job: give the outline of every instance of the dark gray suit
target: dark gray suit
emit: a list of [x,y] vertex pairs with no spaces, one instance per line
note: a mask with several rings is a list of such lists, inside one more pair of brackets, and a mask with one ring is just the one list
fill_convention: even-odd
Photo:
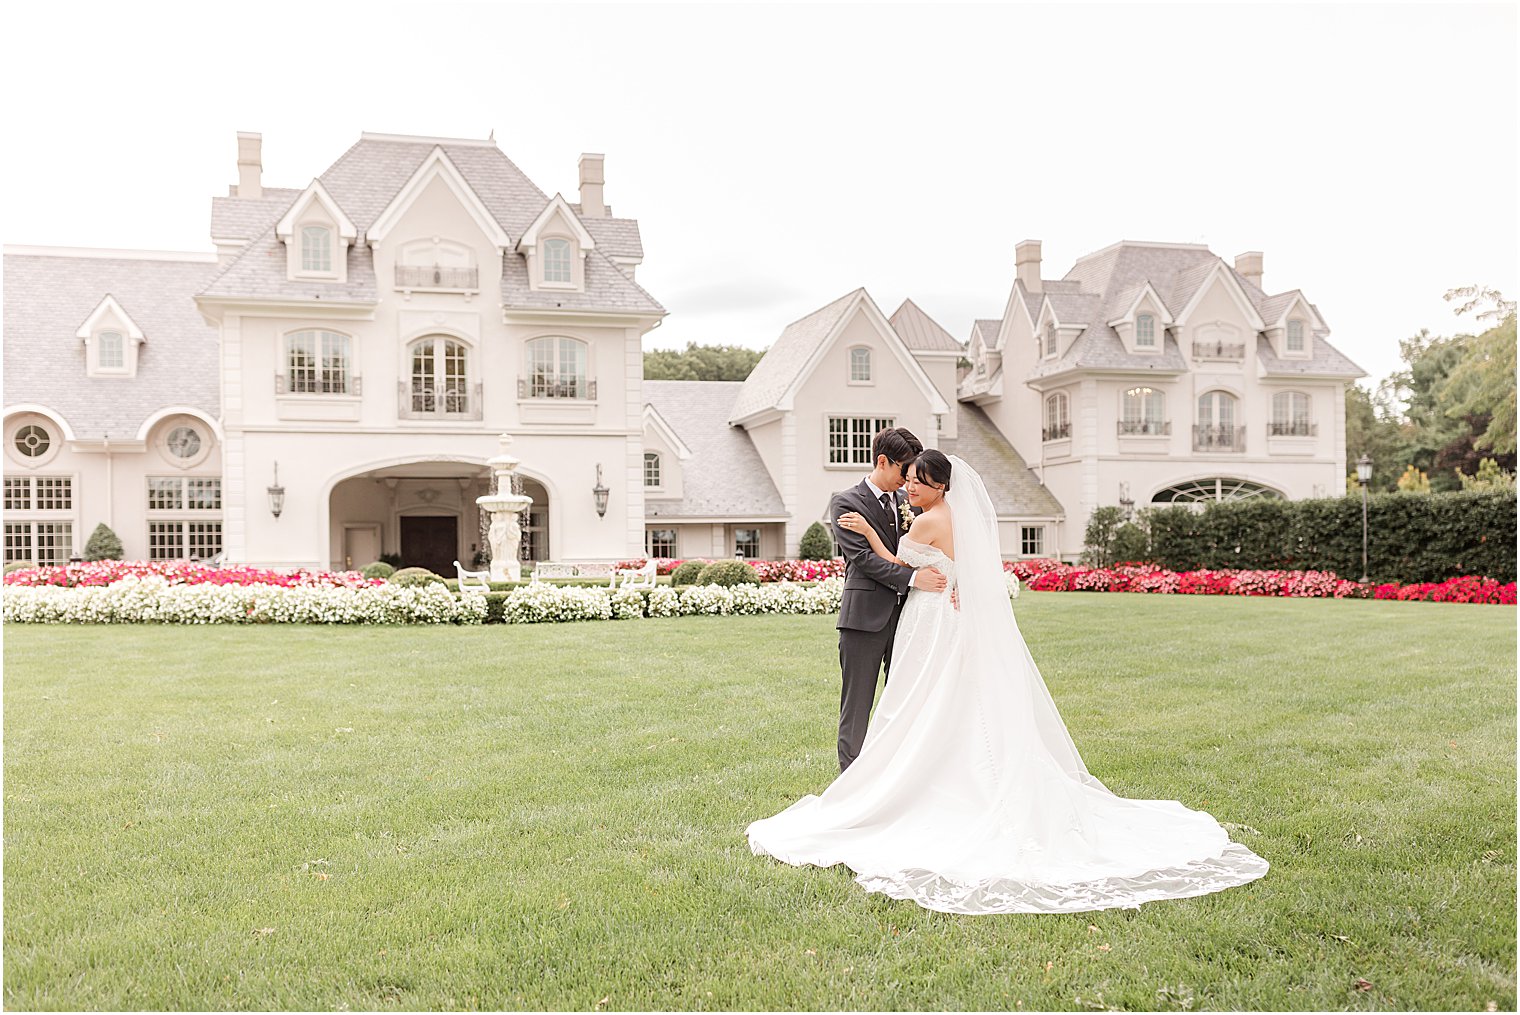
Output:
[[839,770],[844,771],[856,758],[861,750],[874,700],[878,673],[889,669],[893,641],[902,604],[913,574],[913,569],[884,560],[872,550],[866,536],[840,527],[836,519],[851,510],[865,517],[882,538],[887,549],[896,554],[903,525],[900,517],[902,494],[892,493],[893,509],[889,518],[881,503],[864,480],[855,486],[834,495],[829,505],[829,521],[846,568],[838,626],[842,683],[838,747]]

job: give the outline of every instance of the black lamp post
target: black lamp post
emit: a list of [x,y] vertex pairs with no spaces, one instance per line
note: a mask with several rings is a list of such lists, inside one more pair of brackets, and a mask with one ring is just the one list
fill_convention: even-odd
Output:
[[285,488],[278,483],[278,465],[276,460],[274,464],[274,485],[267,487],[270,509],[274,517],[278,519],[284,508]]
[[1362,570],[1361,582],[1365,584],[1369,582],[1368,567],[1368,489],[1372,475],[1372,461],[1368,455],[1364,453],[1356,463],[1358,480],[1362,488],[1363,511]]
[[595,506],[599,517],[604,517],[608,506],[609,489],[604,484],[602,480],[602,467],[600,462],[597,466],[597,480],[592,492],[594,496]]

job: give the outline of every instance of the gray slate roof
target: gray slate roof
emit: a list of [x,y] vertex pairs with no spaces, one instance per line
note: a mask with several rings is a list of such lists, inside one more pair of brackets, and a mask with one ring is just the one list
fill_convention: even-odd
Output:
[[263,196],[258,198],[212,197],[211,236],[215,239],[235,239],[250,240],[260,235],[280,218],[302,192],[297,189],[263,188]]
[[[4,254],[4,403],[40,403],[62,414],[78,439],[133,439],[146,417],[170,405],[189,405],[220,418],[218,335],[203,319],[191,298],[219,267],[213,262],[9,254]],[[85,347],[75,333],[107,294],[113,296],[146,336],[138,350],[137,375],[131,378],[88,378]]]
[[963,352],[964,348],[941,326],[931,318],[910,299],[905,299],[889,320],[894,330],[910,351],[946,351]]
[[973,335],[979,335],[984,348],[994,348],[1002,323],[1001,319],[975,319],[973,323]]
[[[363,235],[435,148],[440,146],[514,244],[549,203],[549,198],[494,145],[362,137],[319,177],[325,189]],[[539,309],[567,308],[664,314],[664,308],[611,261],[609,256],[643,257],[636,221],[631,219],[582,219],[598,245],[588,256],[585,292],[533,292],[528,288],[525,257],[511,250],[503,259],[503,300],[508,306]],[[345,284],[290,280],[286,278],[285,252],[272,227],[294,200],[293,195],[266,226],[203,292],[206,296],[300,301],[375,302],[378,297],[371,250],[351,246],[347,262],[348,276]],[[252,220],[255,209],[235,214]],[[221,212],[229,221],[235,213]]]
[[1257,355],[1263,374],[1270,376],[1327,376],[1351,378],[1366,376],[1366,372],[1342,353],[1332,347],[1322,339],[1317,338],[1312,341],[1312,356],[1307,359],[1282,359],[1277,356],[1267,338],[1259,335],[1257,341]]
[[864,289],[856,289],[787,326],[744,381],[738,396],[734,401],[727,420],[732,421],[776,405],[818,346],[839,322],[847,306]]
[[947,454],[958,455],[975,468],[982,478],[998,515],[1046,517],[1065,515],[1064,510],[982,409],[965,401],[959,405],[957,421],[958,438],[940,441],[940,449]]
[[741,428],[727,425],[733,405],[745,382],[690,381],[643,381],[644,400],[655,408],[691,451],[691,457],[681,464],[683,496],[679,501],[646,498],[646,517],[676,521],[683,517],[730,517],[738,519],[784,515],[788,512],[749,434]]

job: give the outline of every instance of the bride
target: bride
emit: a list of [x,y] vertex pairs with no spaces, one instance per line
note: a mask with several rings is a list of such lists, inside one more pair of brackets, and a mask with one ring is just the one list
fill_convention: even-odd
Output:
[[923,509],[892,556],[866,520],[852,513],[839,518],[840,525],[865,534],[878,555],[915,568],[934,565],[958,588],[959,610],[949,594],[911,590],[901,613],[887,682],[857,760],[818,796],[806,796],[778,815],[753,822],[747,830],[752,851],[798,866],[847,864],[865,889],[951,913],[1072,912],[1138,906],[1143,902],[1202,895],[1253,881],[1268,872],[1267,862],[1230,838],[1212,816],[1175,802],[1117,797],[1086,770],[1017,628],[1001,566],[996,516],[982,480],[964,460],[927,449],[908,467],[909,504]]

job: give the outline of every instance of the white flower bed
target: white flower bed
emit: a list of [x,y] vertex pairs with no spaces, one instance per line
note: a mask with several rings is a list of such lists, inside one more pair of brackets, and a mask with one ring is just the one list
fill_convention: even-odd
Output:
[[[482,624],[487,617],[487,599],[478,593],[457,596],[443,585],[344,587],[285,587],[265,585],[172,584],[160,576],[128,577],[106,586],[4,586],[3,619],[10,623],[131,623]],[[527,585],[508,592],[502,605],[502,620],[515,624],[703,615],[828,614],[839,611],[844,579],[835,576],[810,587],[784,581],[759,585],[670,587],[662,585],[648,592],[592,586]],[[1018,597],[1019,581],[1009,575],[1009,596]]]
[[486,616],[486,602],[478,597],[458,598],[440,583],[417,586],[380,585],[353,589],[341,587],[285,587],[266,585],[171,584],[161,576],[128,577],[106,586],[3,586],[4,621],[11,623],[161,623],[186,624],[255,623],[362,624],[481,624]]

